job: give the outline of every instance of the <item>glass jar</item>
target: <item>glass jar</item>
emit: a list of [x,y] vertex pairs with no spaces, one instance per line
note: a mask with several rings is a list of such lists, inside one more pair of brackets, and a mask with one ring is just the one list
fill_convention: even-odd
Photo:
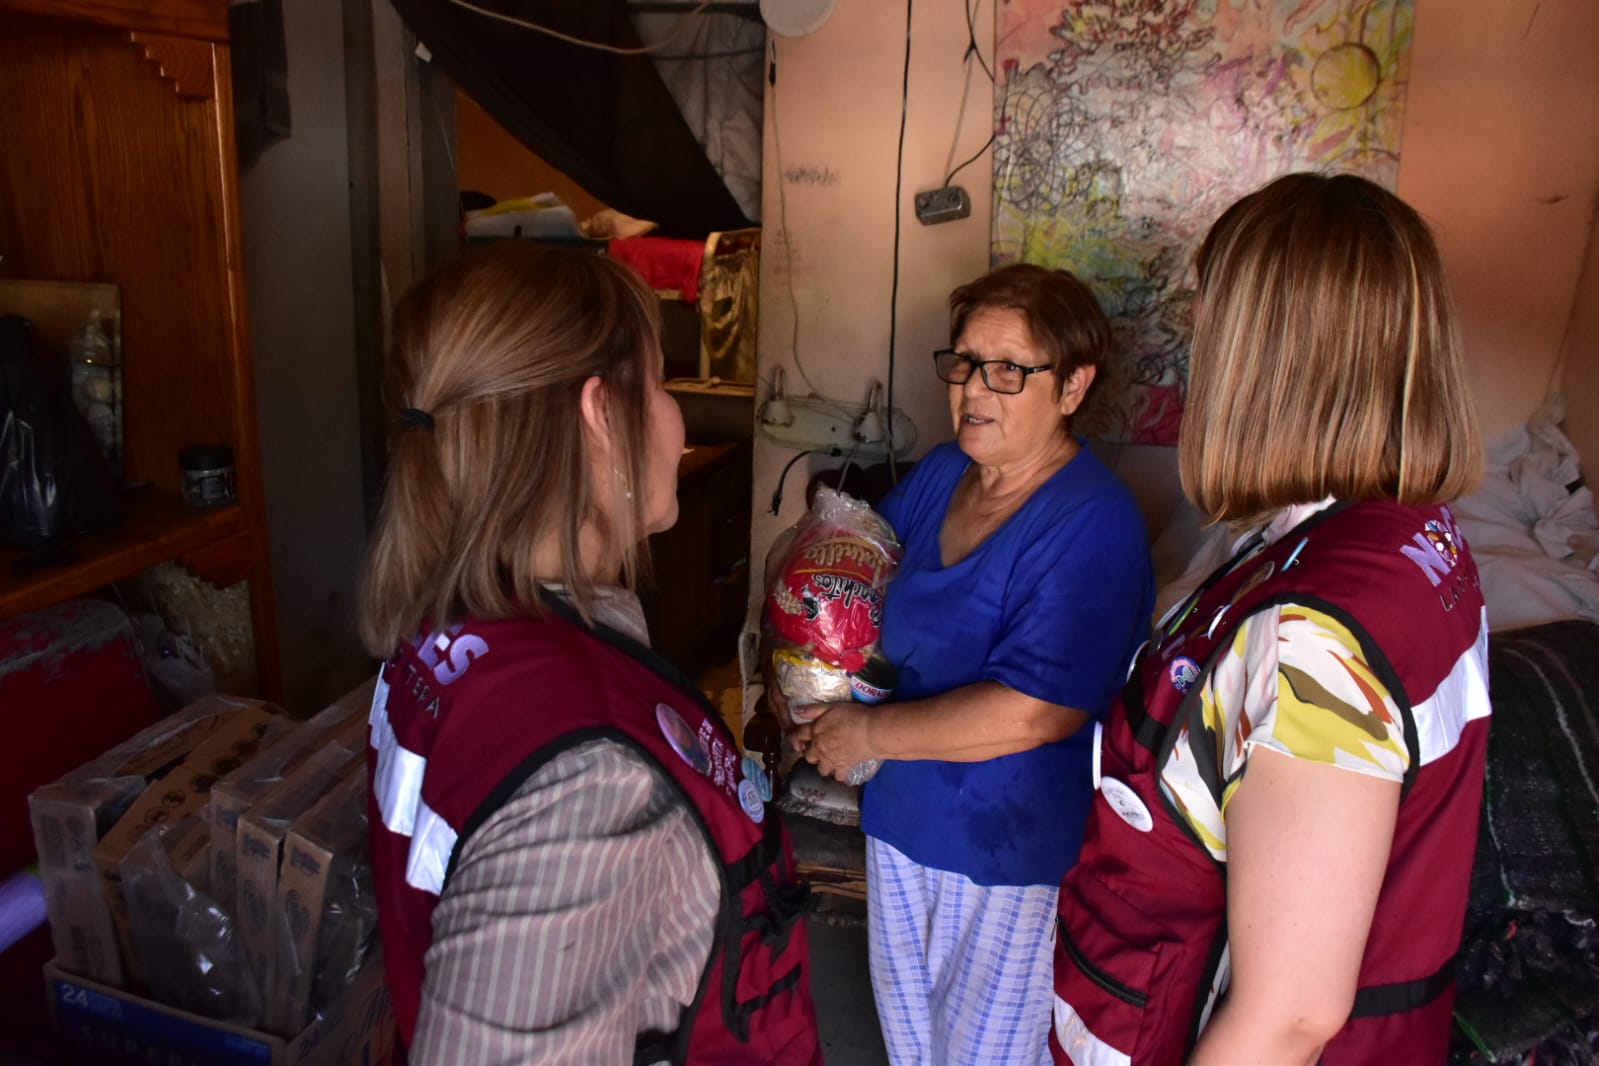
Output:
[[206,444],[185,447],[179,455],[183,476],[183,498],[186,504],[201,508],[218,506],[234,502],[236,498],[233,453],[229,446],[217,444]]

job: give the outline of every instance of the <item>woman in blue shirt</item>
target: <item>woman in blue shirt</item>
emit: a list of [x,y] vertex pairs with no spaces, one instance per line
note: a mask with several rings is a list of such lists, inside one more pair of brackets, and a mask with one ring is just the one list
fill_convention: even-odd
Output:
[[868,836],[869,937],[874,991],[890,1057],[898,1065],[1045,1063],[1052,1002],[1053,919],[1059,881],[1076,857],[1092,793],[1092,722],[1102,716],[1131,656],[1147,633],[1154,588],[1143,522],[1127,489],[1070,431],[1070,423],[1102,366],[1111,334],[1094,294],[1070,273],[1019,263],[998,269],[952,293],[951,348],[934,353],[936,373],[947,384],[956,440],[933,449],[880,506],[905,545],[905,560],[887,592],[882,647],[901,675],[894,702],[873,708],[843,702],[801,712],[818,717],[790,734],[809,762],[837,777],[868,758],[886,760],[863,794],[863,828]]

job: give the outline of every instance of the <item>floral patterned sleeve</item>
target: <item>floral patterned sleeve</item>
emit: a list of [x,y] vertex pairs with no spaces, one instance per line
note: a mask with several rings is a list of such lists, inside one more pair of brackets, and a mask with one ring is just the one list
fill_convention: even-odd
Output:
[[1225,809],[1240,782],[1250,750],[1259,745],[1289,755],[1395,781],[1402,780],[1410,762],[1400,714],[1385,686],[1376,676],[1349,629],[1331,615],[1289,603],[1254,615],[1240,627],[1201,691],[1204,728],[1198,736],[1185,732],[1162,773],[1162,784],[1185,819],[1218,861],[1226,858]]

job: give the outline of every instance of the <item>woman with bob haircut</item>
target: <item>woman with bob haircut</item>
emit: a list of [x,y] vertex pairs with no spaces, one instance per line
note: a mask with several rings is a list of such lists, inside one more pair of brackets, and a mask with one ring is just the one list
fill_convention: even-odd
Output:
[[412,289],[396,307],[386,395],[398,415],[387,483],[364,574],[360,622],[364,643],[384,662],[371,708],[369,834],[381,938],[396,1017],[411,1061],[820,1063],[802,913],[806,888],[796,880],[788,837],[741,764],[733,736],[690,681],[652,654],[634,582],[649,570],[644,538],[676,522],[676,469],[685,439],[681,413],[663,386],[656,297],[629,268],[607,258],[513,241],[458,259]]
[[1045,1061],[1052,974],[1052,937],[1060,878],[1075,860],[1091,798],[1093,724],[1104,715],[1153,612],[1153,580],[1143,520],[1129,491],[1071,428],[1112,343],[1110,326],[1091,288],[1067,271],[1020,263],[998,267],[950,294],[950,345],[932,353],[932,370],[945,384],[955,439],[931,450],[880,505],[904,546],[904,558],[886,592],[880,648],[900,673],[893,699],[875,708],[856,703],[811,704],[791,734],[806,759],[833,776],[871,758],[885,761],[864,789],[870,968],[886,1050],[894,1066],[1032,1066]]
[[1103,730],[1095,801],[1079,862],[1061,884],[1051,1051],[1061,1064],[1442,1063],[1446,1055],[1454,994],[1452,962],[1460,939],[1476,839],[1488,721],[1486,623],[1476,567],[1445,502],[1471,490],[1482,459],[1451,300],[1434,240],[1415,211],[1376,184],[1352,175],[1291,174],[1241,199],[1218,219],[1201,246],[1189,399],[1179,445],[1183,488],[1203,514],[1240,532],[1235,556],[1157,624]]

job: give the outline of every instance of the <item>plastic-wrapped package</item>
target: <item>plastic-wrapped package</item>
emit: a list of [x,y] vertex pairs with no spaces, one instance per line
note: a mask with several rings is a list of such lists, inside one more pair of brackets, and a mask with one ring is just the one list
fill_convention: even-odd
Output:
[[295,820],[284,841],[272,927],[276,944],[264,1024],[267,1029],[290,1036],[300,1031],[320,1007],[339,999],[359,973],[375,934],[377,916],[367,849],[366,770],[363,763],[350,768],[326,794]]
[[121,520],[116,486],[89,429],[75,408],[65,382],[57,384],[49,373],[49,364],[37,350],[30,321],[17,315],[0,316],[0,545],[34,548],[57,539],[114,525]]
[[262,997],[237,936],[233,918],[203,890],[210,833],[202,815],[191,815],[145,834],[121,860],[121,875],[131,931],[149,993],[159,1002],[211,1018],[254,1027],[262,1012]]
[[229,911],[238,915],[236,847],[240,815],[314,755],[335,746],[352,755],[366,750],[366,720],[376,682],[375,676],[299,726],[289,736],[223,778],[212,787],[208,806],[212,837],[211,866],[211,893]]
[[[777,561],[769,572],[765,619],[775,642],[770,665],[775,682],[798,718],[804,705],[853,699],[866,703],[879,703],[893,690],[894,670],[879,651],[884,591],[902,556],[902,550],[889,524],[864,502],[822,486],[808,513],[779,539],[770,556]],[[881,764],[874,760],[850,769],[846,783],[857,786],[870,778]]]
[[28,801],[41,878],[46,887],[52,937],[59,963],[71,972],[120,987],[126,978],[96,852],[102,839],[141,797],[151,781],[167,773],[223,727],[232,715],[266,707],[258,701],[210,695],[159,721],[96,758],[31,793]]
[[320,1015],[326,1007],[339,1001],[361,973],[368,957],[377,947],[377,905],[370,864],[364,845],[364,828],[360,852],[342,856],[335,862],[323,911],[323,933],[316,950],[310,1003],[312,1016]]

